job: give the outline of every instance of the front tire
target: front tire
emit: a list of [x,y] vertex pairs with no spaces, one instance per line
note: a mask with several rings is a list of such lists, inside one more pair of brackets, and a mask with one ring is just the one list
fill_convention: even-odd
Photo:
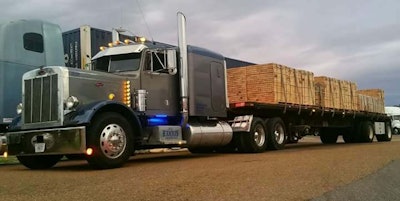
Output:
[[253,121],[252,122],[251,128],[249,133],[246,132],[240,133],[238,146],[238,150],[241,152],[250,153],[259,153],[265,151],[267,146],[267,136],[264,123],[261,118],[254,117]]
[[62,155],[40,155],[38,156],[17,156],[17,158],[21,164],[22,164],[28,168],[33,169],[47,169],[52,167],[59,162],[59,161],[62,157]]
[[89,164],[93,167],[97,169],[107,169],[119,167],[123,165],[129,158],[132,154],[134,150],[133,143],[133,135],[132,129],[127,120],[119,114],[111,112],[100,114],[100,115],[94,119],[92,125],[89,127],[87,135],[88,145],[87,147],[93,149],[93,154],[85,157]]

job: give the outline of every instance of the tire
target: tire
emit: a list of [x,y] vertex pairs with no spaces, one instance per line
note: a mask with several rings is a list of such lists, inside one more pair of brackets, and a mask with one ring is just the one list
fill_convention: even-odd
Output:
[[28,168],[33,169],[47,169],[52,167],[59,162],[59,161],[62,157],[62,155],[41,155],[39,156],[17,156],[17,158],[21,164],[22,164]]
[[354,128],[350,128],[343,130],[343,134],[342,137],[345,143],[356,143],[358,139],[357,139],[358,137],[357,132],[355,132]]
[[87,147],[93,149],[93,155],[87,155],[86,158],[88,162],[93,168],[100,169],[108,169],[120,167],[125,163],[134,152],[133,139],[133,134],[132,129],[130,125],[126,119],[119,114],[111,112],[106,112],[96,117],[92,122],[93,122],[88,129],[87,136]]
[[283,149],[286,143],[286,135],[284,122],[279,118],[272,118],[267,121],[268,144],[267,148],[271,150],[278,150]]
[[251,127],[250,132],[246,132],[240,133],[238,146],[238,150],[241,152],[248,153],[259,153],[265,151],[267,146],[267,134],[265,128],[264,122],[261,118],[254,117]]
[[338,134],[335,129],[329,128],[321,128],[320,139],[323,144],[334,144],[336,143],[338,138]]
[[358,134],[360,138],[360,142],[367,143],[368,143],[372,142],[375,135],[374,128],[372,123],[368,121],[364,121],[359,124],[358,133]]
[[377,140],[379,141],[377,142],[384,142],[391,141],[392,139],[392,130],[390,124],[391,123],[386,123],[385,128],[385,134],[383,135],[376,135]]
[[400,131],[399,128],[393,128],[393,134],[394,134],[398,135]]
[[343,134],[343,136],[342,136],[345,143],[355,143],[356,141],[356,136],[353,135],[353,133],[348,133],[350,134]]

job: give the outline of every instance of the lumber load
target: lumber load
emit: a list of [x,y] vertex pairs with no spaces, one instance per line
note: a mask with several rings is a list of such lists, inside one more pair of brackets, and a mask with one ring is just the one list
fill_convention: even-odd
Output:
[[342,80],[337,79],[324,76],[319,76],[314,78],[315,82],[316,101],[316,105],[323,108],[327,108],[347,110],[358,110],[358,102],[357,89],[357,85],[353,82]]
[[282,65],[273,63],[268,64],[245,66],[246,67],[232,68],[227,70],[228,92],[229,103],[246,102],[251,102],[270,103],[274,104],[281,103],[297,104],[302,105],[315,105],[315,99],[314,76],[312,72],[303,70],[299,70]]
[[358,90],[357,92],[359,101],[359,105],[358,106],[360,111],[372,112],[379,113],[385,113],[384,96],[384,91],[380,89],[366,89],[364,90]]

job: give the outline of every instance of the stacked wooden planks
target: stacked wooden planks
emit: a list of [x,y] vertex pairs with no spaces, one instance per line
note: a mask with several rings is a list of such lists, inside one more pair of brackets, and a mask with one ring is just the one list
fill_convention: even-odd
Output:
[[324,109],[374,112],[379,113],[384,113],[384,92],[380,89],[358,90],[356,83],[352,82],[324,76],[320,76],[314,77],[313,73],[308,71],[299,70],[275,63],[268,63],[270,64],[253,65],[235,68],[231,68],[227,70],[228,98],[230,103],[249,102],[254,102],[276,104],[281,103],[290,104],[294,104],[320,107]]
[[349,81],[341,80],[324,76],[319,76],[314,78],[315,80],[316,101],[316,105],[325,108],[339,109],[350,110],[358,110],[358,98],[356,93],[357,87],[355,83]]
[[380,89],[367,89],[363,90],[357,90],[359,102],[358,106],[360,111],[374,112],[379,113],[385,113],[384,96],[384,91]]
[[302,70],[298,70],[283,65],[272,63],[271,64],[255,65],[237,68],[232,68],[227,70],[228,74],[227,76],[228,82],[228,96],[230,103],[245,102],[278,103],[284,103],[304,105],[315,105],[314,78],[313,74],[314,73]]

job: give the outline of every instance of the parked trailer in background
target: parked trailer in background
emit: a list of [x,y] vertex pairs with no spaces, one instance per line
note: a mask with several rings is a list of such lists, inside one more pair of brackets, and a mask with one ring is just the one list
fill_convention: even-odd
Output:
[[[372,142],[376,135],[377,141],[391,141],[390,118],[378,109],[369,107],[380,98],[358,93],[351,83],[332,79],[323,79],[318,89],[312,73],[283,66],[278,64],[256,65],[226,69],[226,59],[220,54],[202,48],[186,45],[185,18],[182,13],[178,13],[179,28],[178,47],[165,46],[156,42],[146,43],[142,40],[134,41],[129,40],[119,41],[95,55],[92,59],[92,71],[54,66],[30,71],[23,76],[24,88],[23,109],[20,117],[6,134],[7,138],[7,153],[15,155],[22,164],[31,169],[40,169],[53,167],[63,155],[84,154],[88,162],[92,167],[101,169],[121,167],[137,149],[184,147],[195,153],[207,153],[217,151],[236,151],[253,153],[262,152],[268,149],[283,149],[286,143],[294,143],[318,128],[322,143],[336,143],[338,136],[342,135],[346,143],[361,142]],[[45,103],[51,103],[49,107],[37,107]],[[32,94],[48,94],[38,96]],[[318,105],[316,97],[320,97]]]
[[63,46],[61,36],[61,31],[59,26],[51,23],[35,20],[20,20],[10,22],[0,25],[0,132],[4,131],[7,125],[11,123],[12,119],[17,116],[16,107],[22,101],[22,96],[20,92],[22,89],[22,82],[19,81],[24,73],[30,70],[38,68],[42,66],[63,66]]

